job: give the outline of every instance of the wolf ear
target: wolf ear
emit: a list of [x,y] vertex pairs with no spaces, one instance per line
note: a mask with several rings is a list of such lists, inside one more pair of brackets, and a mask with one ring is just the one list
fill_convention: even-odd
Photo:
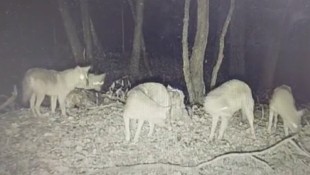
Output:
[[174,88],[169,85],[167,87],[168,90],[173,90]]
[[298,111],[297,112],[298,117],[301,117],[306,113],[307,109],[303,109]]
[[88,66],[84,67],[80,67],[86,72],[88,72],[90,70],[91,66]]
[[76,66],[76,69],[81,69],[85,72],[87,73],[91,67],[91,66],[82,67],[78,66]]
[[100,76],[102,81],[104,81],[106,77],[106,73],[98,75]]

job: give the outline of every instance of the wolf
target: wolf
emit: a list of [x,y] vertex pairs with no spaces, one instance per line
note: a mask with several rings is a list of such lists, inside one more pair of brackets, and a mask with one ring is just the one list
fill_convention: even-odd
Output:
[[84,81],[78,84],[77,87],[78,88],[89,90],[91,90],[100,91],[102,86],[104,83],[106,76],[106,74],[100,74],[98,75],[90,73],[88,75],[88,83],[87,85],[85,81]]
[[242,115],[246,115],[248,121],[250,125],[252,135],[255,140],[256,138],[254,127],[254,116],[253,112],[254,108],[254,102],[251,90],[249,86],[245,83],[239,80],[235,79],[228,81],[223,84],[215,89],[208,93],[204,100],[204,109],[208,114],[212,116],[212,120],[211,133],[208,140],[213,140],[215,134],[215,130],[219,119],[221,118],[221,124],[218,139],[222,139],[225,131],[227,127],[229,121],[232,117],[234,113],[241,109]]
[[87,77],[90,66],[85,67],[81,67],[77,66],[77,67],[69,69],[62,71],[57,71],[48,69],[38,68],[32,68],[28,70],[25,74],[22,84],[23,88],[23,102],[25,103],[29,100],[31,110],[35,116],[41,116],[40,107],[45,95],[51,96],[51,110],[53,114],[56,108],[57,98],[58,100],[62,115],[66,116],[65,100],[67,95],[75,88],[76,88],[78,84],[83,83],[87,84]]
[[301,125],[301,117],[304,113],[304,110],[299,110],[299,111],[296,109],[294,97],[293,97],[291,88],[286,85],[282,85],[274,89],[272,97],[269,104],[269,116],[268,129],[267,127],[268,133],[271,133],[272,123],[273,125],[273,118],[274,120],[274,126],[276,129],[278,114],[282,118],[284,126],[285,137],[289,135],[288,130],[289,128],[292,132],[296,132],[300,129]]
[[[149,121],[150,129],[148,134],[149,138],[153,133],[154,128],[155,124],[164,127],[171,129],[170,116],[171,105],[179,102],[173,102],[177,98],[171,98],[168,91],[166,87],[159,83],[149,82],[138,85],[130,90],[128,93],[127,99],[125,104],[123,117],[125,126],[125,133],[126,141],[130,141],[130,119],[137,119],[138,123],[137,128],[133,141],[135,144],[138,140],[144,121]],[[177,99],[180,100],[180,98]]]

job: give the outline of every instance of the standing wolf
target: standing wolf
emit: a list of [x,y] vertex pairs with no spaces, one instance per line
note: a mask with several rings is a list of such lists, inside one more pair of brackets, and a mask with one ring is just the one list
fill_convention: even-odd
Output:
[[23,81],[23,102],[25,103],[29,100],[31,109],[34,115],[41,116],[40,107],[42,102],[46,94],[51,97],[51,110],[53,114],[55,111],[57,101],[58,100],[62,115],[66,117],[65,101],[66,97],[78,84],[87,82],[87,76],[90,66],[86,67],[81,67],[77,66],[77,67],[61,71],[50,70],[41,68],[33,68],[28,70],[25,75]]
[[250,125],[251,131],[254,139],[256,138],[253,124],[254,120],[254,116],[253,112],[254,106],[254,102],[251,90],[249,86],[245,83],[239,80],[233,80],[226,82],[217,88],[208,93],[205,99],[204,104],[204,108],[206,112],[212,116],[212,122],[211,133],[208,140],[212,140],[214,137],[216,127],[219,119],[221,118],[221,124],[218,138],[222,140],[224,132],[226,129],[229,121],[232,117],[234,113],[241,109],[242,116],[246,115],[247,118]]
[[273,121],[273,117],[275,119],[274,124],[275,128],[277,124],[277,118],[279,114],[282,119],[284,124],[284,129],[286,137],[289,133],[288,134],[288,129],[289,129],[294,132],[296,132],[300,129],[301,121],[301,116],[302,116],[304,112],[303,110],[297,111],[295,104],[295,101],[290,87],[286,85],[283,85],[278,87],[274,90],[269,106],[270,107],[269,118],[268,131],[270,134]]

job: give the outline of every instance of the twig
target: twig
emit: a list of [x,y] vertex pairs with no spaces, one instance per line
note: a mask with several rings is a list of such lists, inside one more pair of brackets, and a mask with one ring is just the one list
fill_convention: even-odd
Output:
[[250,156],[253,160],[258,161],[263,164],[268,168],[269,168],[269,170],[273,171],[273,168],[268,164],[269,163],[264,160],[256,156],[252,155],[253,156]]
[[95,106],[87,107],[87,109],[91,109],[89,110],[96,109],[96,110],[103,109],[112,107],[116,107],[120,105],[117,103],[110,103],[110,104]]
[[295,141],[291,139],[290,141],[289,139],[289,143],[291,143],[296,149],[297,147],[298,152],[307,157],[310,158],[310,153],[302,147],[298,145]]
[[102,97],[107,98],[111,100],[120,101],[121,103],[125,103],[126,102],[122,99],[113,97],[109,95],[105,94],[101,94]]

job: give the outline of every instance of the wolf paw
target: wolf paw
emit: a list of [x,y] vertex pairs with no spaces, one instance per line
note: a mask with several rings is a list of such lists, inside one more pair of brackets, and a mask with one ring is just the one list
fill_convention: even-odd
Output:
[[40,116],[45,117],[49,116],[51,114],[47,113],[43,113],[45,114],[41,114]]
[[139,138],[134,138],[132,143],[135,144],[139,141]]
[[208,141],[209,142],[213,142],[214,140],[214,136],[209,136]]
[[128,142],[130,141],[130,137],[128,136],[126,136],[125,141]]

